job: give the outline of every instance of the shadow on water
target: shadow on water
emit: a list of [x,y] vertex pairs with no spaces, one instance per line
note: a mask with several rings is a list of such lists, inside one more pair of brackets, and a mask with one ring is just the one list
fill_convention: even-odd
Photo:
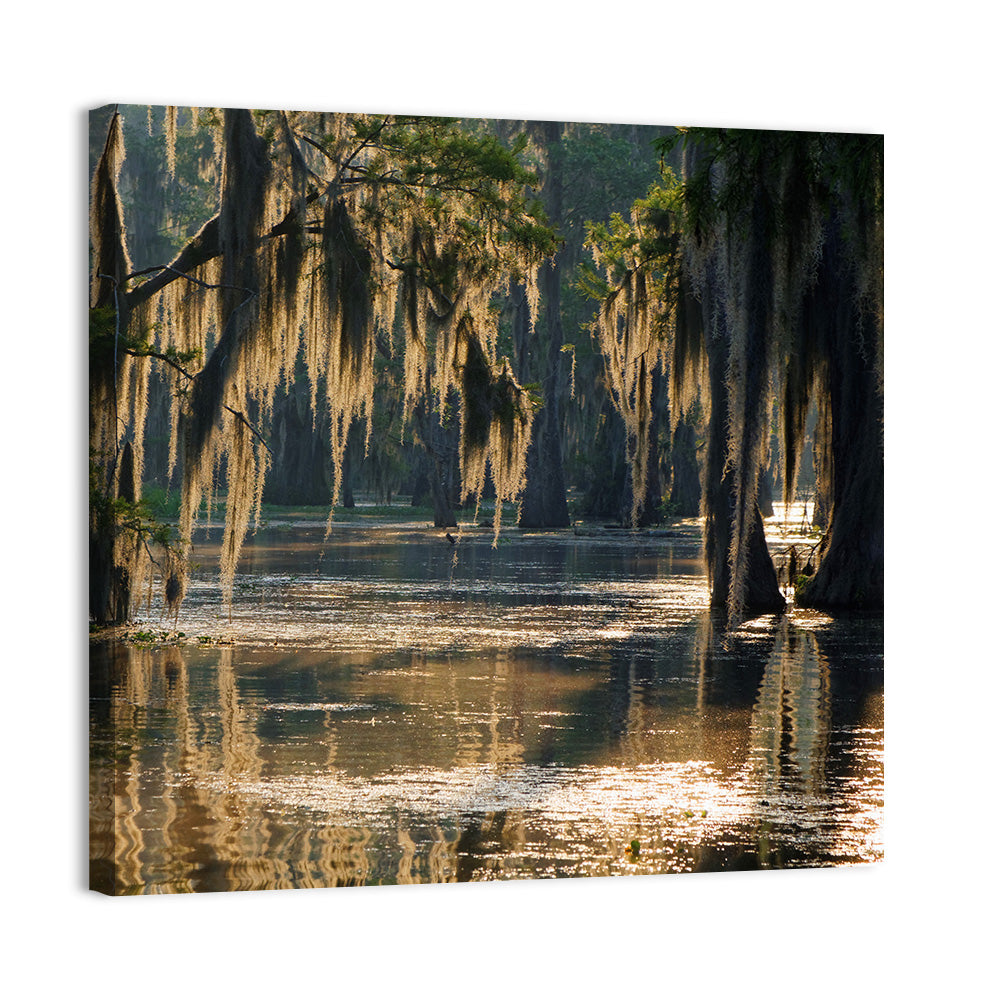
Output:
[[184,613],[186,640],[176,644],[94,641],[91,648],[91,859],[93,887],[119,893],[198,891],[767,868],[868,862],[882,859],[882,620],[792,613],[758,619],[729,636],[704,604],[704,586],[689,548],[661,541],[626,549],[565,538],[513,540],[502,558],[478,541],[442,559],[436,539],[410,537],[369,558],[351,535],[320,551],[326,568],[318,574],[315,538],[290,552],[252,554],[232,611],[239,640],[196,636],[223,623],[207,584]]

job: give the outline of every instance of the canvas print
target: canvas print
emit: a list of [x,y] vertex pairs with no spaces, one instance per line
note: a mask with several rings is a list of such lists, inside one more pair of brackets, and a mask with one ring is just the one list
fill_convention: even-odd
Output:
[[883,143],[881,135],[663,125],[448,118],[420,115],[109,105],[90,113],[89,433],[90,887],[114,895],[712,872],[869,864],[883,859]]

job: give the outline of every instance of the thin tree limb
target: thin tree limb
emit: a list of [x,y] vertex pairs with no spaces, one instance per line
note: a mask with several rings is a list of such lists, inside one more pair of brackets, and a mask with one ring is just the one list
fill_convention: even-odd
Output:
[[[195,381],[197,377],[186,369],[173,358],[166,354],[157,351],[147,350],[126,349],[124,352],[134,357],[144,357],[162,361],[177,371],[191,381]],[[259,430],[254,427],[243,413],[222,402],[221,407],[229,412],[248,428],[251,432],[264,446],[269,452],[273,454],[268,443]]]

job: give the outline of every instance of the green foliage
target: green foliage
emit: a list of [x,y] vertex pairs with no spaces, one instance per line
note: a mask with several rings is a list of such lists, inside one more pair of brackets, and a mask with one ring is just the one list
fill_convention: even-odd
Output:
[[661,502],[658,508],[658,519],[660,522],[673,520],[680,516],[680,512],[679,505],[668,496],[661,497]]
[[[588,229],[593,221],[628,217],[633,202],[662,178],[653,141],[665,131],[659,127],[606,125],[576,123],[567,127],[561,143],[564,192],[562,217],[554,221],[565,241],[567,260],[563,300],[563,327],[571,337],[579,330],[587,330],[593,314],[593,300],[601,298],[596,289],[581,287],[580,282],[586,279],[578,272],[587,248]],[[582,372],[593,372],[600,360],[589,353],[589,339],[575,339]]]
[[113,362],[116,341],[117,315],[114,306],[98,306],[90,309],[89,316],[89,365],[92,372],[108,369]]
[[115,540],[124,538],[129,540],[128,548],[133,552],[140,548],[154,561],[152,545],[170,558],[178,556],[183,548],[175,528],[161,520],[158,511],[154,511],[155,501],[146,496],[136,501],[115,494],[113,482],[107,482],[105,470],[91,457],[89,473],[89,507],[91,523],[91,536],[106,539],[113,547]]
[[586,222],[586,246],[591,249],[600,268],[588,262],[580,263],[576,289],[589,298],[602,302],[614,295],[630,273],[641,270],[654,282],[650,289],[664,300],[678,279],[680,240],[680,221],[683,208],[684,189],[671,170],[665,167],[659,181],[650,187],[645,196],[634,200],[631,211],[631,221],[615,212],[607,222]]
[[152,518],[162,521],[169,519],[176,519],[179,513],[180,503],[180,498],[176,490],[172,493],[166,489],[155,485],[145,485],[143,491],[143,501]]
[[178,542],[171,526],[160,522],[154,515],[149,501],[145,497],[135,502],[122,497],[110,495],[106,483],[101,482],[100,468],[92,461],[90,471],[90,513],[98,525],[113,534],[128,532],[148,542],[154,543],[166,548]]
[[540,259],[553,253],[557,247],[555,232],[549,227],[539,202],[528,193],[538,182],[537,175],[524,166],[522,158],[525,142],[520,136],[510,148],[483,128],[472,131],[453,119],[430,117],[388,117],[381,119],[352,119],[353,137],[359,148],[380,150],[370,161],[352,168],[352,180],[381,186],[389,200],[383,203],[383,210],[412,212],[416,207],[428,226],[442,227],[451,208],[449,199],[454,196],[473,201],[477,211],[464,214],[458,222],[463,254],[486,261],[508,249]]
[[576,124],[568,128],[563,140],[562,163],[567,202],[560,229],[568,244],[583,246],[586,222],[626,211],[631,201],[657,181],[659,172],[654,141],[663,131],[659,128],[585,124]]
[[181,631],[140,629],[126,633],[121,637],[123,641],[138,645],[148,646],[179,645],[183,643],[187,637],[185,632]]
[[116,309],[112,306],[97,306],[89,310],[89,363],[92,371],[102,371],[110,368],[116,355],[120,358],[127,355],[160,359],[175,367],[182,367],[200,359],[202,354],[201,349],[180,350],[173,345],[166,345],[162,351],[156,349],[154,342],[155,328],[147,328],[138,330],[120,329]]
[[[762,222],[769,239],[795,223],[813,201],[828,208],[835,196],[848,194],[870,213],[882,212],[881,175],[883,136],[876,135],[704,128],[682,128],[674,135],[657,140],[655,144],[663,157],[681,148],[690,152],[690,169],[683,191],[684,227],[696,237],[724,218],[729,226],[747,227],[750,210],[762,211]],[[782,164],[794,164],[792,175],[796,181],[778,193]]]

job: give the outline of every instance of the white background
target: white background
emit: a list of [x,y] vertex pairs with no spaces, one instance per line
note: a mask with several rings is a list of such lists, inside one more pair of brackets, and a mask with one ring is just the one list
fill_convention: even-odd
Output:
[[[996,987],[988,963],[995,943],[994,711],[998,657],[989,564],[996,556],[996,474],[983,427],[995,434],[996,315],[987,304],[996,282],[996,79],[987,6],[875,3],[618,3],[613,6],[390,3],[267,8],[253,3],[222,13],[210,5],[23,7],[5,14],[3,262],[4,410],[3,561],[3,810],[0,896],[4,925],[4,980],[17,996],[174,996],[299,994],[565,997],[662,995],[731,996],[972,997]],[[544,883],[109,899],[86,891],[86,349],[86,110],[113,102],[245,106],[882,132],[886,134],[887,787],[885,864],[852,870],[576,880]]]

